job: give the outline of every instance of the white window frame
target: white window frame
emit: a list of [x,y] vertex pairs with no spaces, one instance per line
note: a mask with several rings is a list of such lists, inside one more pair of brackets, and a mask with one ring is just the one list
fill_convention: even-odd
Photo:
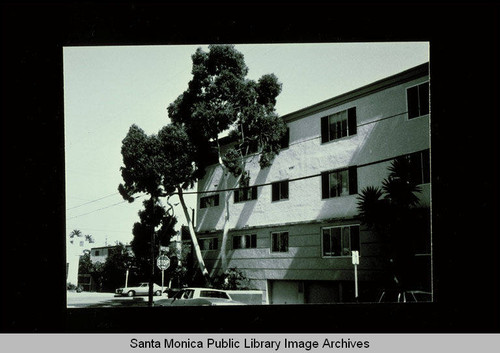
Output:
[[[422,82],[421,82],[405,88],[406,108],[407,113],[406,116],[406,120],[408,121],[416,119],[427,116],[430,114],[430,81],[429,80]],[[409,107],[408,90],[412,88],[423,85],[424,84],[425,84],[429,85],[429,98],[428,96],[429,102],[429,112],[426,114],[420,115],[410,118]],[[420,107],[419,109],[419,114],[420,112]]]
[[[240,250],[253,249],[257,248],[257,234],[253,233],[249,234],[235,235],[232,236],[232,249],[235,250]],[[241,243],[241,238],[244,237],[248,237],[248,243],[245,244],[250,246],[234,248],[234,244],[235,238],[240,238],[240,245]],[[255,247],[252,247],[252,237],[255,237]]]
[[[271,185],[271,202],[275,202],[286,201],[290,199],[290,184],[288,179],[284,180],[282,180],[274,182]],[[288,191],[287,196],[286,198],[282,197],[282,183],[283,183],[286,182]],[[277,184],[278,186],[278,198],[277,200],[273,200],[273,186]]]
[[[270,233],[270,252],[273,253],[277,254],[278,253],[288,253],[290,248],[290,235],[289,231],[274,231]],[[273,234],[283,234],[281,233],[286,233],[287,235],[287,242],[286,251],[273,251]]]
[[[350,227],[358,227],[361,225],[359,224],[348,224],[346,225],[337,225],[321,227],[320,231],[321,247],[320,252],[321,250],[321,257],[324,258],[348,258],[352,257],[352,251],[351,249],[352,245],[352,241],[351,237],[352,235]],[[344,247],[342,243],[343,241],[342,232],[341,235],[341,254],[339,255],[325,255],[324,246],[323,231],[326,229],[341,228],[346,228],[348,227],[349,229],[349,254],[345,255],[343,255],[343,249]]]
[[[349,174],[349,168],[341,168],[343,169],[339,169],[327,172],[328,176],[328,189],[329,195],[327,199],[349,196],[350,195]],[[347,177],[347,193],[345,194],[341,194],[333,196],[331,194],[331,187],[332,189],[331,180],[331,175],[334,174],[343,173],[344,171]]]
[[209,248],[205,249],[203,244],[203,249],[200,245],[200,250],[203,251],[215,251],[219,249],[218,238],[219,237],[205,237],[203,238],[198,238],[198,243],[203,242],[204,245],[205,243],[205,241],[209,241],[209,242],[214,240],[215,239],[217,244],[215,245],[217,245],[215,249],[210,248],[210,245]]
[[[204,209],[214,207],[218,207],[220,204],[220,198],[219,194],[215,194],[211,195],[200,197],[200,209]],[[203,199],[207,200],[205,201],[211,204],[206,204],[203,208],[202,205],[202,199]],[[218,204],[219,205],[215,205],[215,201],[217,197],[219,197]]]

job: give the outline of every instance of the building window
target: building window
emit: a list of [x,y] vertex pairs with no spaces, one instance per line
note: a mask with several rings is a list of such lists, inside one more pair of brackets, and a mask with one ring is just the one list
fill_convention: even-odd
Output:
[[425,150],[407,155],[405,157],[409,162],[409,177],[410,181],[418,185],[419,184],[430,183],[430,160],[429,150]]
[[233,249],[241,249],[256,248],[256,234],[251,234],[249,235],[237,235],[233,236]]
[[219,206],[219,194],[217,194],[215,195],[208,196],[202,197],[200,199],[200,208],[204,208],[211,207]]
[[411,87],[407,89],[407,98],[408,114],[408,118],[411,119],[425,115],[429,114],[429,81],[424,83],[416,86]]
[[359,250],[359,225],[352,225],[350,226],[344,226],[326,227],[322,229],[322,257],[351,256],[351,251],[355,250]]
[[281,149],[284,149],[289,147],[289,138],[290,130],[288,126],[284,135],[280,141],[280,145]]
[[202,238],[198,240],[199,244],[200,250],[217,250],[218,248],[218,238],[214,237],[212,238]]
[[355,107],[327,116],[321,117],[321,132],[322,144],[327,142],[356,134],[357,130],[356,125],[356,108]]
[[253,187],[248,186],[248,181],[246,181],[246,186],[242,187],[241,187],[234,192],[234,203],[243,202],[257,199],[257,187],[255,186],[251,186]]
[[324,199],[355,194],[357,193],[357,167],[350,167],[350,168],[326,172],[321,173],[322,179],[322,198]]
[[275,233],[271,233],[272,240],[271,249],[272,252],[288,252],[288,244],[289,236],[288,232],[273,232]]
[[287,180],[283,181],[272,183],[272,201],[274,201],[285,200],[289,198],[289,181]]
[[100,255],[100,251],[98,250],[95,251],[95,256],[99,256]]

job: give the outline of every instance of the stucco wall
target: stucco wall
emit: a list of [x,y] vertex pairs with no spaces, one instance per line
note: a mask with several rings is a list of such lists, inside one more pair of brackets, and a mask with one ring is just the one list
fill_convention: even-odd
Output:
[[[225,252],[227,257],[227,268],[236,267],[244,272],[250,280],[266,279],[309,280],[354,280],[352,260],[350,256],[330,257],[323,257],[321,250],[321,231],[323,227],[330,226],[349,225],[358,224],[352,221],[340,222],[295,224],[290,226],[267,227],[235,231],[230,232]],[[360,236],[360,251],[359,280],[364,281],[371,281],[376,280],[378,275],[385,267],[385,263],[380,259],[381,244],[376,242],[372,233],[361,227]],[[257,234],[257,247],[252,249],[232,249],[232,235]],[[271,252],[271,233],[285,231],[289,233],[289,248],[287,252]],[[221,249],[204,251],[202,253],[206,264],[212,274],[218,274],[221,266],[220,253]],[[219,244],[222,244],[222,236],[219,232],[208,237],[219,237]]]
[[[387,175],[387,167],[390,162],[377,162],[429,148],[429,116],[408,120],[406,112],[406,88],[427,81],[425,77],[386,89],[288,123],[290,130],[290,146],[279,153],[271,167],[261,170],[258,165],[258,155],[248,158],[247,167],[251,178],[250,185],[259,185],[287,179],[300,178],[318,174],[324,171],[358,165],[358,190],[369,185],[378,186]],[[240,203],[234,203],[233,192],[220,192],[220,206],[198,209],[196,226],[199,232],[222,229],[225,218],[225,200],[229,195],[229,206],[230,212],[229,225],[230,229],[240,229],[246,226],[264,226],[292,222],[300,222],[335,218],[342,219],[357,216],[356,195],[352,195],[321,200],[321,177],[316,177],[289,182],[289,199],[275,202],[271,202],[271,185],[258,187],[258,199]],[[321,139],[320,117],[349,108],[356,107],[357,121],[357,134],[322,144]],[[198,190],[203,191],[214,191],[236,187],[234,176],[222,174],[222,169],[216,165],[208,170],[205,178],[198,183]],[[424,185],[421,196],[423,205],[428,205],[430,201],[430,185]]]

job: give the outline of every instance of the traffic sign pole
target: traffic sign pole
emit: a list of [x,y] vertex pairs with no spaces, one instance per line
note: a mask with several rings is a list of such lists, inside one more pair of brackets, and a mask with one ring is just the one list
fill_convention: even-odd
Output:
[[162,270],[162,285],[161,296],[163,296],[164,288],[164,270]]
[[357,302],[358,299],[358,286],[357,269],[357,265],[354,265],[354,269],[355,283],[355,298]]
[[157,264],[158,268],[162,271],[162,294],[163,296],[164,286],[164,270],[168,269],[170,265],[170,259],[165,255],[160,255],[157,259]]
[[355,291],[355,296],[356,302],[358,299],[358,284],[357,267],[359,263],[359,251],[352,251],[352,262],[354,266],[354,273]]

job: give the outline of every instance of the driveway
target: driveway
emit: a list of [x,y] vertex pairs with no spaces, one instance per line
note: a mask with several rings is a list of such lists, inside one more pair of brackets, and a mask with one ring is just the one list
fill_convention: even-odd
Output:
[[[107,293],[85,292],[78,293],[74,291],[67,291],[67,308],[88,308],[111,307],[148,307],[148,296],[124,297],[118,297],[113,293]],[[167,295],[161,296],[153,297],[154,301],[167,298]]]

